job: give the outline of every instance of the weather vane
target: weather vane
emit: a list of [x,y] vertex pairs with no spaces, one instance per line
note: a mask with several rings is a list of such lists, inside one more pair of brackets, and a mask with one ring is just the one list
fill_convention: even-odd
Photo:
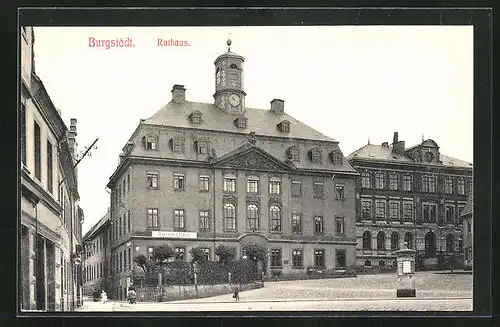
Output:
[[231,32],[229,32],[229,36],[227,42],[228,48],[228,52],[230,52],[230,46],[232,42],[231,41]]

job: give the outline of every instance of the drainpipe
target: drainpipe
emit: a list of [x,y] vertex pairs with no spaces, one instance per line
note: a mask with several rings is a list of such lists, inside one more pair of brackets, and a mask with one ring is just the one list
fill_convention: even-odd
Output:
[[212,198],[213,212],[212,217],[213,215],[213,236],[214,256],[214,260],[215,262],[216,242],[216,210],[215,191],[215,169],[211,163],[212,177]]
[[[35,282],[36,284],[37,283],[38,273],[38,253],[39,255],[38,246],[38,212],[37,208],[38,200],[34,200],[34,204],[33,205],[35,212],[35,235],[34,239],[35,257],[34,264]],[[39,310],[38,309],[38,302],[37,285],[35,284],[35,309]],[[31,275],[30,277],[30,284],[31,282]]]
[[74,271],[73,248],[73,230],[74,208],[73,197],[74,196],[70,195],[70,244],[70,248],[71,274],[71,310],[74,311],[74,281],[75,275]]

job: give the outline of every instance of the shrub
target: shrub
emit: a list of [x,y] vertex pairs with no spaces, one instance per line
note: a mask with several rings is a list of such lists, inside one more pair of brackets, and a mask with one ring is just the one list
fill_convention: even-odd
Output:
[[193,248],[189,251],[192,257],[192,262],[197,262],[195,263],[201,264],[206,261],[207,261],[204,250],[200,247],[197,247]]
[[175,254],[173,250],[169,245],[165,244],[161,245],[154,248],[152,254],[152,258],[154,261],[161,262],[173,257]]
[[133,261],[140,267],[141,267],[146,275],[148,268],[148,260],[144,254],[138,254],[134,259]]
[[230,262],[234,259],[235,255],[235,250],[234,248],[230,248],[223,245],[219,245],[215,250],[215,254],[219,257],[219,261],[226,264]]

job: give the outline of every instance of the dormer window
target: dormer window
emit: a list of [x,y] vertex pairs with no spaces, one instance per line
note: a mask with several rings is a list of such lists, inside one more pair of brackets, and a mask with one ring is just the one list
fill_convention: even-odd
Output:
[[241,128],[243,129],[247,127],[247,118],[245,117],[239,117],[234,121],[236,126],[236,127]]
[[230,65],[230,68],[234,69],[238,69],[238,66],[237,65],[233,63],[233,64]]
[[281,132],[288,133],[290,132],[290,122],[286,120],[285,120],[281,122],[277,125],[278,127],[278,128]]
[[204,139],[200,139],[200,140],[195,141],[195,149],[198,154],[208,154],[209,152],[209,143],[208,141]]
[[291,160],[291,161],[298,162],[300,161],[300,151],[298,147],[296,146],[291,146],[287,151],[287,158]]
[[158,137],[154,136],[146,136],[144,137],[143,138],[143,143],[146,150],[158,150]]
[[310,149],[309,155],[312,163],[315,164],[321,164],[322,162],[322,153],[320,149],[316,148],[311,150]]
[[343,161],[343,157],[341,152],[337,151],[335,151],[330,154],[330,158],[333,164],[336,165],[342,165]]
[[172,139],[171,140],[171,147],[174,153],[183,153],[184,151],[184,138],[180,136],[177,136]]
[[190,118],[191,122],[194,124],[201,124],[202,120],[202,113],[198,111],[194,111],[196,112],[191,113]]

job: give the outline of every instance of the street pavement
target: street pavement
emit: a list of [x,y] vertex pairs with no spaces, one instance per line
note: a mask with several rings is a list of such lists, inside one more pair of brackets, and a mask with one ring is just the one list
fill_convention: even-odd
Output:
[[80,311],[132,312],[137,311],[167,311],[171,312],[194,311],[368,311],[468,311],[472,310],[472,275],[460,274],[448,274],[429,272],[420,272],[415,276],[416,284],[416,298],[396,298],[397,280],[395,274],[364,275],[353,278],[348,278],[271,282],[266,282],[264,288],[240,292],[240,302],[234,302],[231,294],[198,299],[165,302],[139,303],[132,305],[122,302],[110,302],[104,303],[87,301]]

